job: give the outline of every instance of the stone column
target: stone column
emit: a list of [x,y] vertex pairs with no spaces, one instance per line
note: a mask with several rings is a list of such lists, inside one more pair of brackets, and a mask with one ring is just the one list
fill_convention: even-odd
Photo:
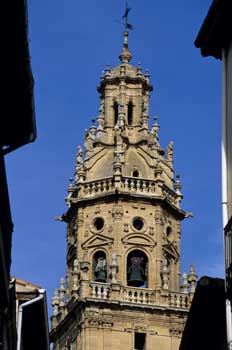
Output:
[[155,208],[155,221],[157,237],[157,245],[155,249],[156,249],[156,264],[155,277],[154,286],[150,286],[154,288],[160,289],[162,288],[162,284],[161,275],[163,260],[162,248],[162,244],[163,224],[162,209],[158,206],[156,207]]
[[80,282],[80,294],[79,292],[80,299],[84,298],[89,297],[89,274],[90,262],[86,261],[83,261],[81,262],[80,263],[81,277]]

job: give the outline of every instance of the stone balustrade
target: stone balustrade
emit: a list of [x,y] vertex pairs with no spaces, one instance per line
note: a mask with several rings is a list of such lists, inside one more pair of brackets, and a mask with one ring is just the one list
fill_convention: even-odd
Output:
[[99,180],[88,182],[84,182],[82,185],[84,188],[83,192],[85,197],[90,197],[103,194],[114,191],[114,181],[112,177],[111,178],[107,178]]
[[[191,303],[189,294],[184,293],[172,292],[167,292],[163,294],[154,290],[146,288],[140,288],[128,286],[122,286],[120,292],[117,297],[117,299],[123,301],[135,304],[146,305],[152,305],[150,306],[161,305],[167,307],[171,307],[184,309],[188,309]],[[112,300],[111,285],[108,283],[90,282],[90,297],[96,299],[108,300]]]
[[155,295],[153,290],[145,288],[128,287],[124,287],[123,290],[123,300],[129,302],[134,303],[147,305],[148,304],[154,304],[155,299]]
[[122,177],[122,189],[125,191],[140,193],[145,194],[154,194],[155,192],[155,181],[150,180],[146,179],[137,178],[131,177]]
[[[152,289],[118,285],[115,295],[115,287],[109,283],[105,283],[92,281],[89,284],[89,292],[79,297],[80,299],[85,298],[96,299],[104,301],[113,301],[130,303],[143,306],[147,305],[151,307],[156,307],[154,306],[169,308],[178,308],[183,310],[188,310],[191,304],[192,296],[190,292],[187,293],[163,291],[156,291]],[[54,312],[52,318],[52,329],[63,319],[66,312],[66,305],[61,306],[59,297],[56,290],[53,300]]]
[[129,193],[150,196],[161,196],[174,205],[179,206],[179,197],[177,193],[164,184],[162,184],[161,189],[161,193],[156,180],[152,180],[132,177],[126,176],[122,176],[120,180],[116,183],[114,177],[110,177],[97,180],[80,182],[78,183],[77,192],[74,191],[74,196],[77,196],[79,198],[90,198],[103,195],[109,194],[114,192],[116,188],[122,193]]
[[[117,188],[122,192],[127,192],[134,193],[138,194],[155,195],[156,189],[156,184],[155,180],[144,179],[140,178],[128,177],[122,177],[120,182],[117,184]],[[105,178],[93,181],[79,183],[78,188],[79,188],[78,195],[80,197],[92,197],[100,195],[104,195],[111,192],[114,192],[115,188],[115,181],[113,177],[108,177],[110,178]]]
[[95,282],[91,282],[90,285],[91,290],[90,293],[92,298],[103,299],[101,300],[106,300],[110,298],[110,285],[106,283]]
[[163,183],[162,190],[163,195],[167,200],[167,201],[175,205],[177,204],[178,196],[177,194],[164,184]]
[[190,304],[190,299],[189,294],[180,293],[170,292],[168,298],[168,300],[169,306],[173,307],[182,308],[189,308]]

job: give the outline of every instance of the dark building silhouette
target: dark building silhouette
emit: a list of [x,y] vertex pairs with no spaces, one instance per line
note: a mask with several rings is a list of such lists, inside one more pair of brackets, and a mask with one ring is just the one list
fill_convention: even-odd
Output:
[[223,279],[206,277],[204,275],[198,282],[188,316],[180,346],[180,350],[204,350],[208,349],[213,350],[223,350],[227,349],[226,330],[226,319],[225,296],[225,284]]
[[[0,64],[1,86],[0,104],[1,108],[0,125],[0,350],[14,350],[23,348],[19,345],[20,339],[24,350],[33,348],[24,341],[24,338],[31,339],[27,334],[34,335],[34,339],[35,343],[33,349],[48,349],[48,337],[42,329],[48,327],[46,321],[47,316],[45,306],[46,298],[44,293],[37,302],[32,302],[25,310],[22,320],[23,333],[17,336],[16,327],[16,302],[15,285],[14,281],[10,281],[11,251],[13,226],[10,207],[4,158],[6,154],[36,139],[36,132],[34,112],[34,104],[33,87],[34,83],[31,71],[28,38],[27,4],[26,0],[15,0],[1,2],[0,21],[2,26],[1,35],[1,47]],[[40,318],[41,329],[40,336],[36,338],[33,326],[37,318]],[[34,318],[34,323],[27,320]]]
[[200,49],[203,56],[211,56],[222,61],[222,150],[222,203],[223,223],[225,255],[225,268],[226,294],[224,297],[224,303],[226,304],[227,326],[227,337],[228,349],[232,349],[232,260],[232,32],[231,28],[232,12],[232,0],[214,0],[211,5],[194,44]]

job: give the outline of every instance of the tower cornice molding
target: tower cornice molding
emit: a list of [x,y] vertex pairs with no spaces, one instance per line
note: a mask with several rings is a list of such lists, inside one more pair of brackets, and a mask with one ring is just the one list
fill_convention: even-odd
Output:
[[97,87],[97,91],[101,94],[104,93],[105,89],[107,85],[119,85],[121,81],[123,81],[128,84],[132,83],[133,84],[141,84],[141,89],[142,87],[145,91],[149,91],[149,92],[153,91],[153,86],[147,82],[147,80],[143,77],[140,76],[136,77],[132,77],[128,75],[124,75],[126,76],[122,76],[108,77],[101,81],[100,85]]
[[70,200],[71,206],[65,214],[64,213],[65,217],[68,217],[70,211],[73,206],[81,207],[85,207],[88,205],[96,205],[102,203],[110,203],[120,201],[126,201],[134,203],[135,201],[139,201],[141,203],[150,203],[154,205],[158,204],[170,210],[173,215],[178,219],[183,220],[187,217],[187,213],[183,210],[179,208],[171,203],[164,197],[154,196],[146,197],[142,195],[131,193],[123,193],[119,191],[115,191],[111,193],[107,193],[100,195],[96,197],[88,198],[73,198]]

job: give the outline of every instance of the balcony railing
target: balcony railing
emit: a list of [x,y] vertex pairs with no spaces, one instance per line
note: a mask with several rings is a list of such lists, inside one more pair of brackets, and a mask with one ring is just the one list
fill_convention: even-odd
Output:
[[145,288],[125,287],[123,289],[123,300],[133,303],[142,304],[153,304],[155,300],[155,294],[153,290]]
[[188,294],[180,293],[170,292],[169,296],[168,297],[169,306],[173,307],[182,308],[188,308],[190,305],[190,299]]
[[155,181],[153,180],[143,179],[131,177],[122,177],[122,190],[126,191],[139,193],[144,194],[144,193],[149,194],[154,194],[155,192]]
[[84,197],[90,197],[103,194],[114,191],[114,181],[112,177],[111,178],[107,178],[99,180],[89,182],[85,182],[80,186],[83,186],[83,191]]
[[161,191],[158,185],[156,180],[145,179],[126,176],[122,176],[120,180],[116,182],[114,177],[110,177],[97,180],[80,182],[77,185],[77,186],[78,198],[90,198],[107,194],[114,192],[116,187],[121,193],[130,193],[139,195],[154,196],[161,196],[174,205],[178,205],[178,195],[171,189],[164,184],[162,186]]
[[170,292],[166,290],[157,290],[127,286],[123,286],[119,284],[104,283],[92,281],[89,282],[85,281],[80,281],[78,291],[73,298],[65,301],[67,302],[61,302],[58,295],[54,295],[53,302],[54,309],[52,319],[52,328],[56,327],[56,324],[60,322],[65,317],[67,310],[67,304],[69,309],[76,299],[82,300],[87,299],[98,300],[102,302],[125,303],[130,303],[139,307],[154,307],[171,309],[175,308],[184,311],[188,311],[193,295],[190,291],[188,293],[174,292]]
[[90,291],[92,299],[93,298],[95,298],[105,300],[109,299],[110,295],[110,285],[106,283],[95,282],[91,282],[90,285],[91,291]]
[[[145,288],[141,288],[126,286],[121,286],[115,299],[123,302],[127,302],[140,305],[149,305],[153,306],[158,305],[175,308],[188,309],[191,303],[189,294],[184,293],[172,292],[166,292],[163,294],[152,289]],[[90,282],[90,294],[88,297],[96,299],[107,300],[114,300],[114,299],[110,283]]]

